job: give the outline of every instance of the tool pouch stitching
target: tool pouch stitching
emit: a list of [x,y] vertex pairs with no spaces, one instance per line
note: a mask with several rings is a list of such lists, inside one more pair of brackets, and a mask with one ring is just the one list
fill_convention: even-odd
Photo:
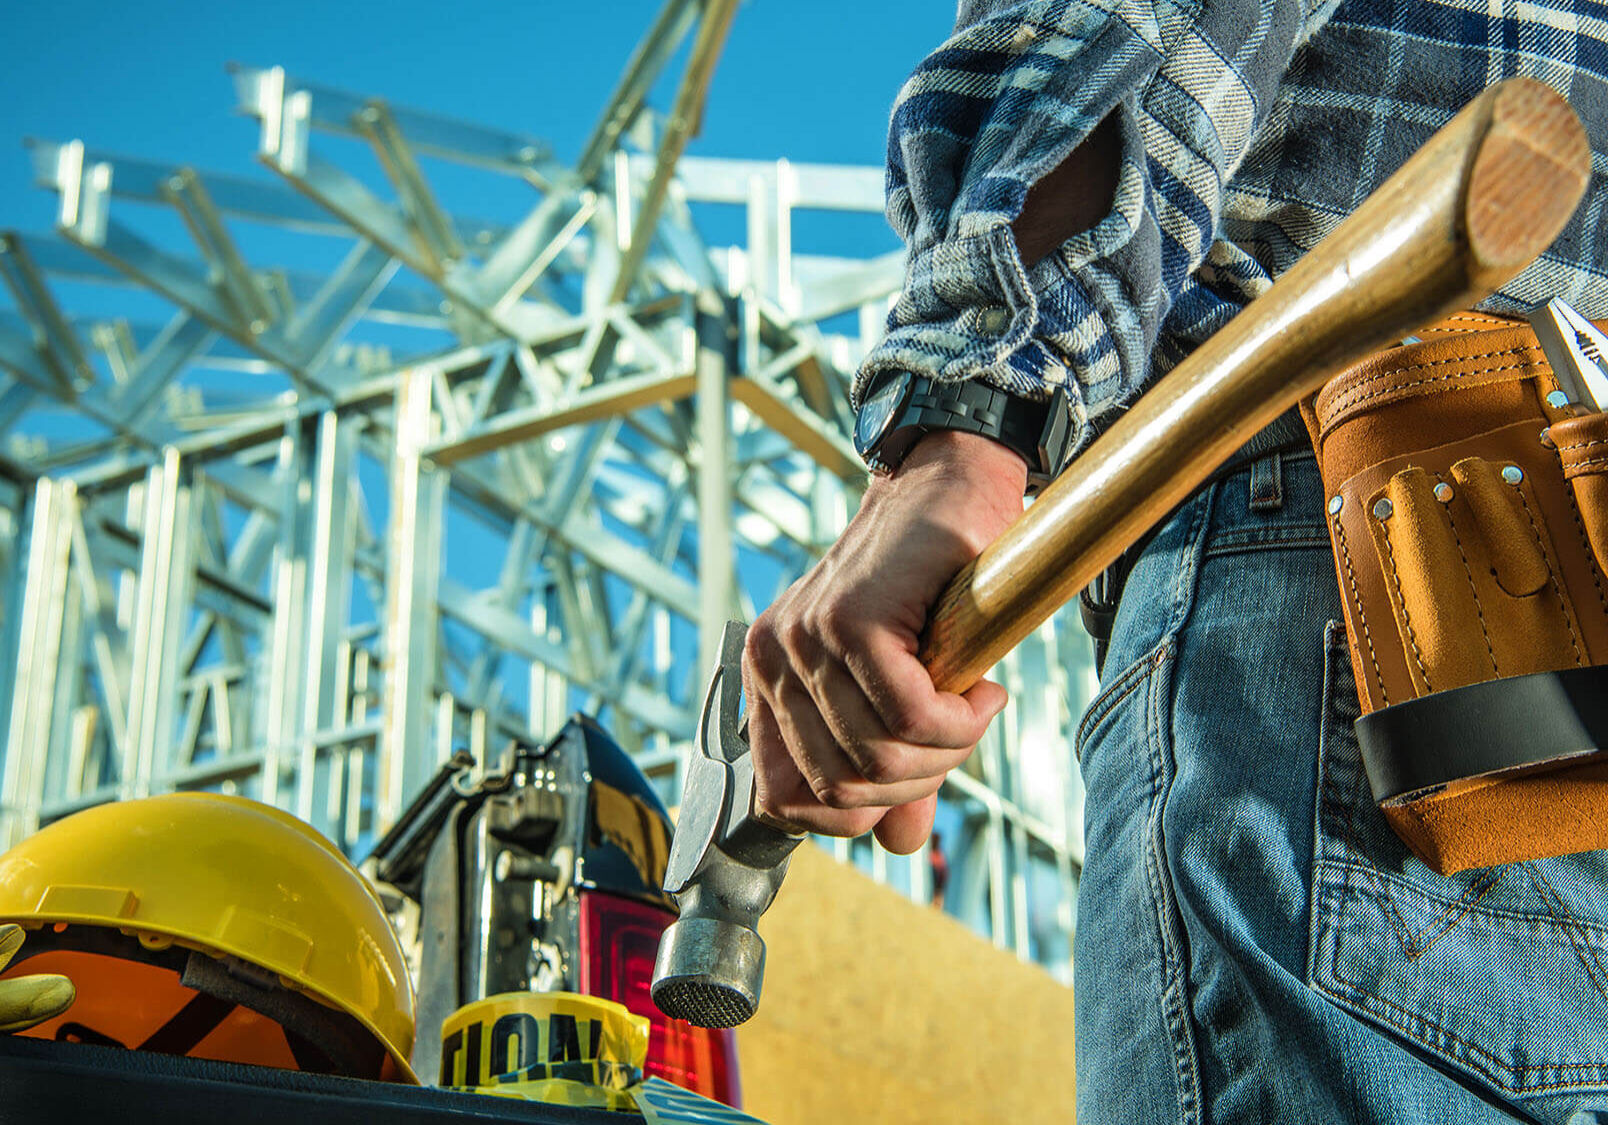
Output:
[[1382,520],[1370,520],[1369,525],[1391,579],[1391,600],[1401,636],[1407,643],[1423,686],[1421,694],[1434,691],[1412,623],[1402,590],[1401,579],[1388,529]]
[[1483,606],[1473,576],[1473,569],[1461,536],[1458,532],[1456,517],[1448,512],[1448,522],[1451,528],[1475,603],[1482,636],[1494,676],[1500,676],[1501,672],[1491,640]]
[[1558,578],[1558,569],[1552,556],[1550,538],[1544,535],[1537,522],[1528,492],[1530,482],[1526,481],[1518,494],[1536,543],[1542,550],[1546,560],[1550,584],[1564,614],[1564,624],[1568,632],[1575,666],[1580,667],[1585,665],[1580,646],[1581,641],[1571,599],[1565,595]]
[[[1578,502],[1572,487],[1566,496],[1571,512],[1579,543],[1588,556],[1591,554],[1591,543],[1586,531]],[[1599,569],[1593,567],[1592,578],[1600,605],[1607,616],[1608,614],[1608,593],[1604,587]],[[1566,479],[1568,474],[1566,469]]]
[[[1608,662],[1608,591],[1600,562],[1608,553],[1608,502],[1592,504],[1587,486],[1608,497],[1608,414],[1577,420],[1546,401],[1558,385],[1528,326],[1476,315],[1459,316],[1425,331],[1428,342],[1376,355],[1339,375],[1302,406],[1331,501],[1329,530],[1348,619],[1349,651],[1365,714],[1481,680]],[[1517,854],[1502,848],[1503,824],[1457,822],[1458,794],[1441,792],[1381,804],[1399,837],[1438,872],[1608,846],[1608,827],[1580,833],[1563,825],[1542,843],[1533,829]],[[1394,519],[1435,519],[1439,527],[1374,518],[1374,503],[1391,489],[1400,489]],[[1588,788],[1571,793],[1599,823],[1608,824],[1608,811]],[[1544,803],[1523,811],[1499,805],[1502,816],[1548,820],[1557,810]],[[1439,485],[1454,487],[1455,503],[1426,504],[1422,490]],[[1438,559],[1450,569],[1415,570],[1412,599],[1405,596],[1406,568]],[[1376,552],[1358,558],[1349,542],[1366,527]],[[1377,624],[1380,612],[1389,612],[1396,625],[1388,634]],[[1410,468],[1419,474],[1392,486],[1392,478]],[[1458,614],[1444,613],[1445,598],[1464,608]],[[1484,784],[1489,799],[1506,780]],[[1547,428],[1556,427],[1556,445],[1547,445]],[[1434,653],[1423,646],[1427,627]]]
[[1379,664],[1367,618],[1366,609],[1358,592],[1355,574],[1343,526],[1336,516],[1331,522],[1331,535],[1333,544],[1343,563],[1348,584],[1341,589],[1342,598],[1352,609],[1359,624],[1363,639],[1366,644],[1374,677],[1373,682],[1385,704],[1389,704],[1389,696]]

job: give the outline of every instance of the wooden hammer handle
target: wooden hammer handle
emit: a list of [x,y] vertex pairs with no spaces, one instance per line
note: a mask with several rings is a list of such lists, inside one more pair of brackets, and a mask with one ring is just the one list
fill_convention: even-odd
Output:
[[1028,511],[949,584],[929,623],[920,655],[940,689],[964,691],[1179,503],[1253,435],[1340,370],[1421,327],[1486,298],[1547,248],[1572,216],[1589,179],[1590,152],[1583,127],[1564,99],[1539,81],[1514,77],[1484,92],[1435,135],[1333,232],[1228,324],[1149,390],[1047,488]]

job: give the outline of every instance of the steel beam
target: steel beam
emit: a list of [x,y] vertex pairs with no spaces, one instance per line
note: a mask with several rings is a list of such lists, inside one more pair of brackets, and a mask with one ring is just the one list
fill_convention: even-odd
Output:
[[435,769],[430,726],[436,670],[441,543],[447,476],[427,463],[422,452],[430,437],[432,387],[428,371],[421,369],[404,375],[399,381],[395,409],[395,450],[391,470],[391,525],[387,547],[387,604],[385,608],[382,723],[378,752],[377,830],[384,831]]
[[576,175],[582,182],[590,182],[604,166],[606,161],[619,147],[644,107],[649,91],[697,18],[699,5],[693,0],[668,0],[634,52],[620,81],[577,162]]
[[652,373],[613,380],[580,392],[566,402],[508,411],[472,431],[432,444],[426,453],[437,464],[448,465],[575,426],[587,424],[647,407],[688,398],[694,391],[697,379],[692,375]]
[[610,304],[625,300],[648,253],[677,164],[689,139],[699,128],[708,87],[736,11],[737,0],[704,0],[699,28],[673,108],[666,122],[650,181],[638,208],[624,256],[611,290]]
[[4,767],[0,777],[0,846],[9,847],[38,827],[38,811],[43,802],[47,758],[57,727],[56,691],[60,677],[59,658],[66,608],[73,510],[77,492],[71,482],[40,480],[28,500],[24,569],[9,603],[15,610],[4,633],[10,676]]
[[[800,242],[800,213],[876,214],[882,207],[881,169],[706,157],[687,151],[735,0],[666,0],[573,167],[532,136],[467,124],[258,68],[234,70],[238,102],[256,121],[264,180],[113,155],[76,143],[31,145],[35,178],[58,194],[59,238],[9,233],[0,247],[0,436],[0,724],[8,743],[0,784],[0,832],[13,833],[101,799],[189,786],[255,793],[310,819],[350,851],[384,827],[449,748],[550,735],[573,705],[599,712],[655,775],[673,780],[721,622],[757,612],[832,542],[857,502],[865,474],[849,443],[845,380],[878,334],[902,277],[902,255],[837,257]],[[1014,695],[1001,729],[944,788],[945,809],[965,809],[948,908],[1020,954],[1065,946],[1071,909],[1046,909],[1042,894],[1067,894],[1081,867],[1079,786],[1058,735],[1089,692],[1088,657],[1063,628],[1029,642],[1000,669]],[[530,186],[533,201],[515,214],[473,218],[450,212],[428,177],[442,159]],[[155,325],[79,315],[63,298],[87,285],[157,294],[175,309]],[[346,239],[346,259],[320,274],[259,260],[273,231]],[[917,898],[931,897],[923,861],[895,861],[864,842],[840,850]],[[700,227],[703,203],[739,208],[739,245],[710,245]],[[353,172],[332,133],[371,145],[389,181],[376,189]],[[664,112],[648,106],[680,50],[687,60]],[[152,206],[190,230],[176,241],[141,222]],[[1031,929],[1039,918],[1065,918],[1043,944]]]
[[776,383],[758,371],[732,381],[731,394],[770,427],[784,436],[798,449],[845,482],[856,483],[864,479],[866,471],[864,465],[841,430],[821,418],[807,407],[791,399]]
[[702,611],[699,621],[699,668],[713,669],[719,662],[723,629],[732,614],[736,581],[732,524],[733,506],[730,440],[730,320],[718,306],[714,310],[700,309],[698,315],[697,397],[699,578],[702,589]]
[[127,724],[128,742],[122,757],[119,790],[121,797],[144,796],[152,792],[156,775],[171,765],[177,694],[175,686],[180,674],[178,654],[189,611],[193,577],[196,516],[188,474],[176,452],[168,449],[146,477],[140,525],[141,550],[129,647],[131,673]]

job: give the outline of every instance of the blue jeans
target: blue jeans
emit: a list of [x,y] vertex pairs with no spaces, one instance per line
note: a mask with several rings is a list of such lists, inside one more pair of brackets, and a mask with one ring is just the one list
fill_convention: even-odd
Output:
[[1079,727],[1078,748],[1087,789],[1086,841],[1075,955],[1078,1119],[1088,1125],[1146,1122],[1608,1122],[1608,852],[1436,876],[1393,836],[1370,798],[1351,725],[1358,714],[1315,464],[1309,453],[1274,455],[1201,491],[1165,522],[1136,564],[1119,607],[1101,691]]

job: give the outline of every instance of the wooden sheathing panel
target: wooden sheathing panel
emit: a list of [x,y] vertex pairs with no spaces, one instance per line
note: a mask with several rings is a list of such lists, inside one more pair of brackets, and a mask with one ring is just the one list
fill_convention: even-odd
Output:
[[1022,963],[936,909],[915,904],[809,844],[796,852],[778,900],[760,922],[768,950],[762,1002],[756,1018],[737,1032],[745,1110],[774,1125],[862,1122],[884,1125],[1073,1120],[1073,993],[1036,966]]

